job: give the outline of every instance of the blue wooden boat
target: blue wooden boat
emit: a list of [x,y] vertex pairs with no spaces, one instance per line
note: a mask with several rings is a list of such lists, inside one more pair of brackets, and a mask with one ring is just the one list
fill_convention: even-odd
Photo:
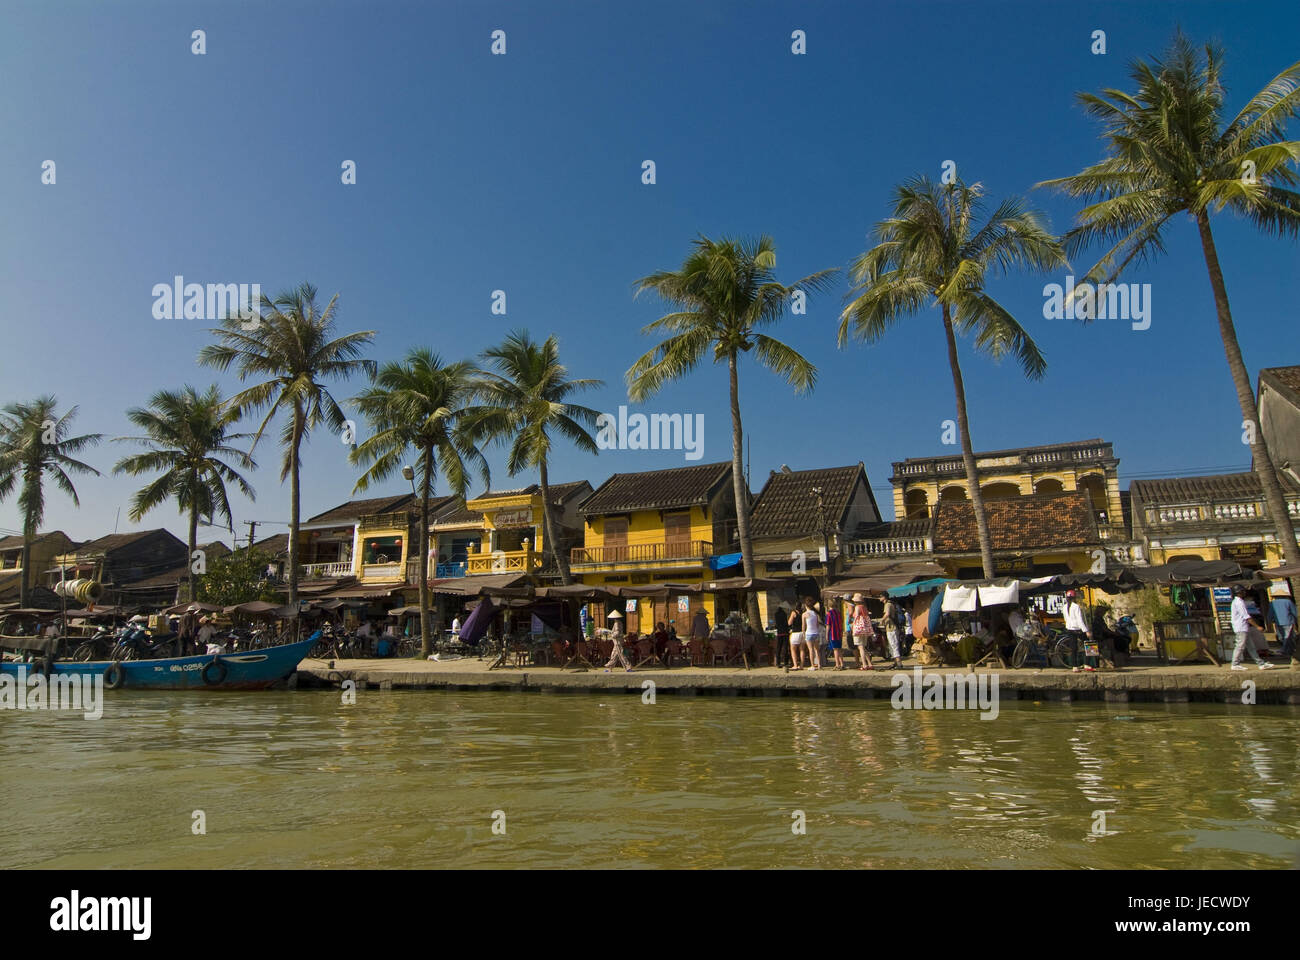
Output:
[[231,690],[264,689],[289,678],[317,640],[318,635],[314,634],[308,638],[287,644],[235,653],[146,660],[82,662],[41,658],[25,663],[6,661],[0,664],[0,673],[17,676],[20,667],[29,675],[36,671],[67,676],[103,676],[106,689],[190,689]]

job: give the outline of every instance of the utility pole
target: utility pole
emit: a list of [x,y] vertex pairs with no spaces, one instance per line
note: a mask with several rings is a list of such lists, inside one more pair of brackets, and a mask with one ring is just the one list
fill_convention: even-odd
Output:
[[257,526],[259,521],[248,521],[247,525],[249,529],[248,540],[248,547],[251,551],[254,542],[256,525]]
[[812,493],[817,501],[824,544],[825,560],[823,567],[826,586],[829,586],[833,575],[829,533],[823,496],[823,488],[819,486],[812,488]]

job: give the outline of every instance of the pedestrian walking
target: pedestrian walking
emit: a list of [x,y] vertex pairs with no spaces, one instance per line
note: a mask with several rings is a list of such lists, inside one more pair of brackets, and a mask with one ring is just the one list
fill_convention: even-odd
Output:
[[883,619],[883,624],[885,628],[889,655],[893,660],[893,669],[901,669],[901,640],[899,622],[899,608],[887,594],[882,594],[880,598],[884,604]]
[[788,665],[788,648],[791,630],[790,621],[790,612],[783,601],[778,605],[773,616],[776,640],[773,649],[773,665],[778,668],[784,665]]
[[1297,623],[1297,612],[1293,600],[1288,596],[1276,596],[1271,602],[1270,607],[1278,638],[1281,644],[1281,653],[1284,658],[1295,659],[1295,654]]
[[841,671],[845,669],[843,658],[842,646],[844,618],[841,608],[841,602],[838,598],[829,602],[825,621],[826,643],[834,661],[834,670]]
[[622,614],[616,610],[609,615],[614,621],[610,634],[613,648],[611,657],[605,665],[605,672],[610,672],[610,668],[620,663],[628,673],[633,670],[626,657],[622,641]]
[[1231,670],[1244,670],[1248,668],[1242,662],[1244,653],[1248,652],[1261,670],[1272,668],[1272,664],[1262,659],[1255,647],[1255,634],[1260,633],[1259,628],[1252,620],[1246,604],[1247,590],[1242,586],[1233,587],[1234,597],[1230,609],[1232,626],[1236,639],[1231,666]]
[[789,639],[791,662],[790,669],[799,671],[803,654],[803,617],[804,607],[802,603],[797,601],[791,610],[788,620],[788,624],[790,628]]
[[874,670],[870,655],[869,646],[874,639],[874,628],[863,594],[855,593],[851,599],[853,604],[852,613],[852,628],[853,642],[856,649],[860,670]]
[[803,617],[803,644],[809,656],[812,665],[809,669],[815,671],[821,669],[820,646],[823,632],[818,604],[810,598],[805,601]]
[[[1065,593],[1066,603],[1064,614],[1064,628],[1071,641],[1071,666],[1073,672],[1080,672],[1078,648],[1081,636],[1085,638],[1085,642],[1091,642],[1093,638],[1091,631],[1086,621],[1081,607],[1077,601],[1077,591],[1070,590]],[[1095,658],[1088,658],[1088,663],[1082,669],[1088,672],[1096,672]]]

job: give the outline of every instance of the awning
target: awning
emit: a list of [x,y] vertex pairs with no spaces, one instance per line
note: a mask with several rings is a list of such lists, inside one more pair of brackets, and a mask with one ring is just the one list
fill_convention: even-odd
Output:
[[850,595],[857,592],[876,595],[894,588],[904,587],[916,580],[928,580],[944,576],[944,569],[934,562],[921,560],[885,560],[852,564],[842,572],[842,578],[833,583],[829,589],[840,595]]
[[584,602],[593,601],[605,602],[618,598],[621,594],[618,586],[608,588],[592,585],[578,584],[538,587],[534,594],[537,599],[556,600],[579,600]]
[[915,596],[919,594],[938,590],[950,581],[946,578],[938,577],[910,583],[903,586],[891,588],[885,591],[891,598],[903,598]]
[[[433,586],[435,592],[461,596],[480,596],[487,592],[500,591],[515,587],[524,577],[524,573],[510,573],[504,574],[469,576],[447,580]],[[517,595],[520,591],[514,591]]]
[[691,585],[690,592],[707,593],[734,591],[765,590],[773,590],[780,589],[790,583],[790,579],[766,578],[756,578],[733,577],[699,583]]
[[738,565],[742,563],[743,555],[738,552],[736,553],[715,555],[708,558],[708,564],[711,570],[719,570]]
[[290,619],[298,617],[298,611],[295,607],[288,605],[278,605],[263,601],[252,601],[241,604],[233,605],[223,608],[223,612],[228,615],[235,614],[265,618]]
[[340,587],[327,593],[318,595],[318,599],[380,599],[401,593],[403,588],[393,585],[381,585],[367,586],[358,584]]
[[1284,566],[1261,569],[1260,574],[1270,579],[1276,579],[1294,577],[1300,577],[1300,565]]
[[192,607],[195,612],[219,612],[223,610],[223,606],[202,602],[187,602],[172,606],[161,612],[167,615],[178,615],[190,611]]
[[617,596],[624,598],[637,598],[666,599],[671,596],[698,592],[698,584],[666,583],[658,584],[617,587]]

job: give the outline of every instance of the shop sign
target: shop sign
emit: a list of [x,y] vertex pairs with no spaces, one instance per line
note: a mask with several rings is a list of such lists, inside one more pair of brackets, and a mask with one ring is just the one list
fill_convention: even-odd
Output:
[[1221,545],[1219,549],[1220,559],[1240,562],[1247,561],[1261,561],[1264,557],[1264,547],[1262,542],[1239,544]]
[[524,527],[529,527],[533,525],[532,508],[515,508],[498,510],[493,517],[493,526],[498,529]]

